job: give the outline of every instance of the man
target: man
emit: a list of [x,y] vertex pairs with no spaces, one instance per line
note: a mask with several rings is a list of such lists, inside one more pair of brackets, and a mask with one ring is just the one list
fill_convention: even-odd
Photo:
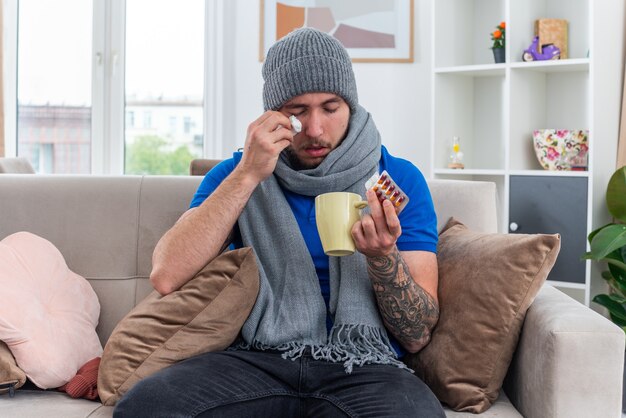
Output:
[[[201,355],[176,364],[138,383],[117,405],[115,416],[283,417],[307,416],[444,417],[440,404],[424,383],[407,369],[397,356],[418,351],[429,342],[431,330],[438,320],[436,245],[436,217],[424,177],[410,162],[392,157],[380,143],[380,137],[370,115],[359,105],[351,62],[346,50],[332,36],[305,27],[278,41],[269,51],[263,67],[265,113],[249,125],[244,150],[219,164],[205,177],[188,210],[155,247],[151,283],[164,296],[181,287],[224,248],[223,243],[254,247],[259,267],[261,284],[258,299],[242,330],[243,341],[229,351]],[[342,258],[325,256],[315,226],[314,197],[330,191],[350,191],[363,194],[367,178],[385,169],[411,199],[399,218],[390,202],[380,203],[372,192],[366,194],[370,209],[351,229],[358,253]],[[303,130],[295,135],[291,129],[290,115],[298,117]]]

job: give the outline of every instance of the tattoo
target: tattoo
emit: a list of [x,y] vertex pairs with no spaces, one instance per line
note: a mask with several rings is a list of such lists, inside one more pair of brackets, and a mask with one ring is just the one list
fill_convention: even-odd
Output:
[[367,257],[369,275],[372,281],[380,312],[389,330],[404,346],[413,348],[417,351],[425,346],[430,340],[431,330],[435,325],[439,317],[439,311],[438,302],[415,282],[411,275],[408,267],[397,250],[387,256]]

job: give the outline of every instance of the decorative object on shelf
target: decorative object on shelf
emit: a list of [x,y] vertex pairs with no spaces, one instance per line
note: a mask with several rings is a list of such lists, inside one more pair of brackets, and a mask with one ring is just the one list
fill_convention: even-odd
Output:
[[560,59],[568,59],[568,21],[564,19],[549,19],[543,18],[536,20],[534,25],[535,35],[539,37],[540,52],[543,51],[541,46],[552,44],[560,49]]
[[554,44],[545,44],[540,47],[539,42],[539,37],[535,35],[531,44],[528,48],[524,50],[522,57],[523,61],[532,61],[555,60],[560,59],[561,50]]
[[503,20],[491,34],[491,40],[493,41],[492,50],[494,55],[494,59],[496,63],[505,63],[505,52],[506,40],[505,36],[506,30],[506,24]]
[[588,130],[569,130],[547,129],[539,129],[533,131],[533,142],[536,157],[543,168],[547,170],[586,171],[587,167],[588,147]]
[[452,153],[450,156],[450,163],[448,164],[448,168],[457,169],[463,169],[464,165],[462,162],[463,158],[463,154],[460,149],[460,138],[456,136],[454,138],[453,136]]

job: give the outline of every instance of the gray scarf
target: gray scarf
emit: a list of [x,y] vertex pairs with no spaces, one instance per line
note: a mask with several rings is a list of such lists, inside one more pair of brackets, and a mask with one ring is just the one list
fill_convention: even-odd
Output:
[[283,357],[295,359],[302,355],[306,347],[310,348],[313,358],[342,363],[349,374],[354,366],[368,363],[389,364],[405,367],[403,363],[397,360],[380,317],[367,270],[365,257],[359,253],[344,257],[330,257],[330,312],[334,319],[334,324],[329,336],[326,327],[326,308],[313,262],[292,211],[280,186],[298,194],[312,196],[335,191],[348,191],[363,195],[365,181],[378,171],[381,144],[379,133],[369,113],[359,106],[351,115],[349,132],[340,145],[327,156],[319,166],[313,169],[297,171],[292,169],[285,154],[281,154],[274,173],[256,188],[238,221],[244,245],[253,247],[256,253],[260,276],[260,291],[255,305],[242,330],[245,348],[284,350]]

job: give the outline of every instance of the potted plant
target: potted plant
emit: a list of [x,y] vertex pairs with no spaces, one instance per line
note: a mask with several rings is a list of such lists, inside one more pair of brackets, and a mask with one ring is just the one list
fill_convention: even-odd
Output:
[[590,251],[585,254],[583,258],[599,261],[606,261],[608,265],[608,270],[602,272],[602,276],[608,283],[610,290],[609,294],[600,294],[595,296],[593,301],[605,307],[609,312],[611,320],[626,331],[626,165],[617,170],[612,176],[608,184],[606,195],[606,201],[609,212],[613,217],[615,222],[603,226],[591,232],[588,237],[590,245]]
[[[591,232],[588,237],[591,249],[582,258],[608,262],[608,270],[602,272],[602,278],[606,280],[609,286],[609,294],[597,294],[592,301],[607,308],[611,320],[626,332],[626,165],[615,171],[607,185],[606,201],[609,212],[615,221]],[[623,393],[622,410],[626,413],[626,389]],[[626,387],[626,372],[623,379]]]
[[506,24],[503,20],[496,28],[491,34],[491,40],[493,41],[492,50],[494,55],[494,59],[496,63],[505,63],[505,43],[506,39],[505,35],[506,31]]

